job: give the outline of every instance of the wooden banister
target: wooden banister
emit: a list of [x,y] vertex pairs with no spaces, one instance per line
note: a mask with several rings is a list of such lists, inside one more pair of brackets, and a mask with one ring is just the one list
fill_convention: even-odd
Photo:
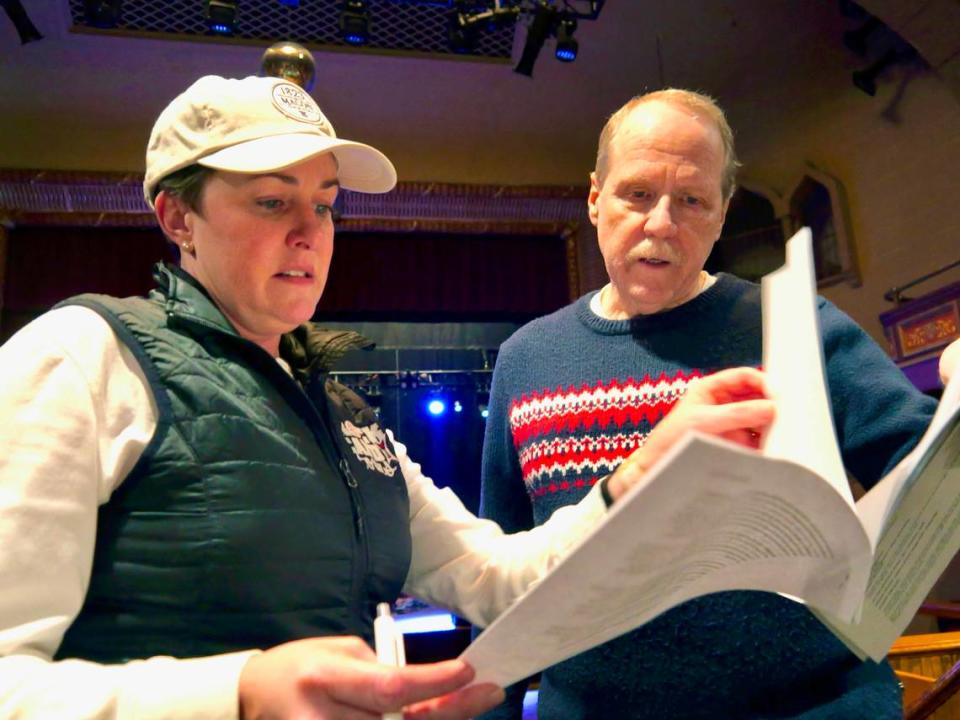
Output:
[[904,720],[924,720],[929,717],[949,700],[960,688],[960,662],[958,662],[946,673],[939,678],[934,685],[915,702],[905,709]]

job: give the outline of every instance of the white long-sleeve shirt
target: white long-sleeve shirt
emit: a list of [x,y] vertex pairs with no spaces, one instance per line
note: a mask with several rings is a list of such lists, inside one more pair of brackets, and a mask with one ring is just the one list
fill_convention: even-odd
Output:
[[[76,660],[52,661],[64,634],[81,609],[89,583],[96,536],[97,511],[125,479],[156,430],[157,408],[139,364],[97,312],[81,307],[66,307],[44,314],[0,348],[0,718],[233,719],[237,717],[237,686],[242,667],[255,650],[193,659],[157,657],[111,666]],[[413,554],[404,591],[449,608],[484,626],[528,588],[594,525],[607,508],[596,490],[577,506],[560,509],[548,524],[527,533],[505,536],[496,525],[471,515],[449,489],[439,489],[408,456],[403,445],[396,443],[397,456],[408,487]]]

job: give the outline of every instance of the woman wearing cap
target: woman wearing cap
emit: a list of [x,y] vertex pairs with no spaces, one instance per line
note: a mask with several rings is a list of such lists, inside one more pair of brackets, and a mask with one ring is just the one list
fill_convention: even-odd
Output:
[[[397,177],[388,159],[370,146],[339,139],[309,95],[291,83],[273,78],[226,79],[206,76],[173,101],[159,117],[148,145],[144,191],[166,236],[181,249],[181,267],[159,266],[150,298],[83,296],[70,299],[25,328],[0,349],[0,445],[0,715],[22,717],[250,718],[255,717],[371,718],[406,705],[409,717],[466,718],[499,703],[503,692],[492,686],[468,686],[474,673],[460,660],[397,669],[377,664],[369,645],[374,606],[405,591],[451,608],[482,626],[504,609],[606,510],[602,491],[614,501],[686,428],[695,427],[750,443],[747,428],[764,427],[773,413],[754,370],[727,371],[701,383],[628,463],[578,506],[562,510],[543,528],[512,538],[469,514],[450,491],[438,489],[379,426],[362,400],[323,374],[340,352],[362,341],[351,333],[326,333],[308,324],[326,281],[333,245],[331,210],[339,187],[368,192],[388,192]],[[731,393],[748,401],[725,406]]]

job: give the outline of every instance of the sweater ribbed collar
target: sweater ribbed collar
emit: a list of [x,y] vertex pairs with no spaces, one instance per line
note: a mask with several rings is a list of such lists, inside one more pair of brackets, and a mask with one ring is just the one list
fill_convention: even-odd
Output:
[[726,304],[726,300],[733,300],[737,294],[737,286],[744,281],[726,273],[718,273],[716,282],[710,287],[682,305],[655,314],[635,316],[629,319],[612,320],[601,317],[592,311],[590,306],[592,298],[600,291],[590,292],[579,299],[575,306],[577,318],[592,331],[605,335],[623,335],[655,330],[668,326],[674,326],[702,322],[706,314],[715,312],[717,306]]

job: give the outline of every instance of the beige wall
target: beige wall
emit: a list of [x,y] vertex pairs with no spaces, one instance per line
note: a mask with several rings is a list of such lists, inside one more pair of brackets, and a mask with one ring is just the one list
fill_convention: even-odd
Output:
[[[847,284],[825,289],[823,294],[849,314],[885,347],[878,315],[894,306],[882,299],[884,291],[960,259],[960,101],[936,75],[928,71],[910,82],[898,107],[899,123],[894,123],[880,115],[897,90],[893,85],[882,85],[874,99],[853,88],[795,117],[792,123],[776,128],[750,128],[749,143],[743,142],[744,176],[782,193],[794,182],[807,162],[842,181],[848,199],[853,239],[863,282],[859,288]],[[932,599],[960,600],[960,555],[929,594]],[[915,288],[917,295],[960,279],[960,270],[955,269]],[[906,632],[936,632],[935,624],[930,618],[918,617]]]
[[[882,342],[882,329],[877,315],[893,306],[882,299],[884,291],[960,259],[960,102],[932,71],[915,76],[907,86],[897,108],[898,122],[893,122],[881,115],[897,91],[896,83],[881,84],[877,97],[871,98],[851,86],[828,101],[796,115],[783,127],[749,128],[749,142],[742,143],[743,176],[783,193],[797,178],[807,162],[842,181],[848,198],[853,238],[863,281],[861,288],[842,285],[824,290],[824,294]],[[955,270],[916,288],[919,294],[960,279],[960,271]]]

